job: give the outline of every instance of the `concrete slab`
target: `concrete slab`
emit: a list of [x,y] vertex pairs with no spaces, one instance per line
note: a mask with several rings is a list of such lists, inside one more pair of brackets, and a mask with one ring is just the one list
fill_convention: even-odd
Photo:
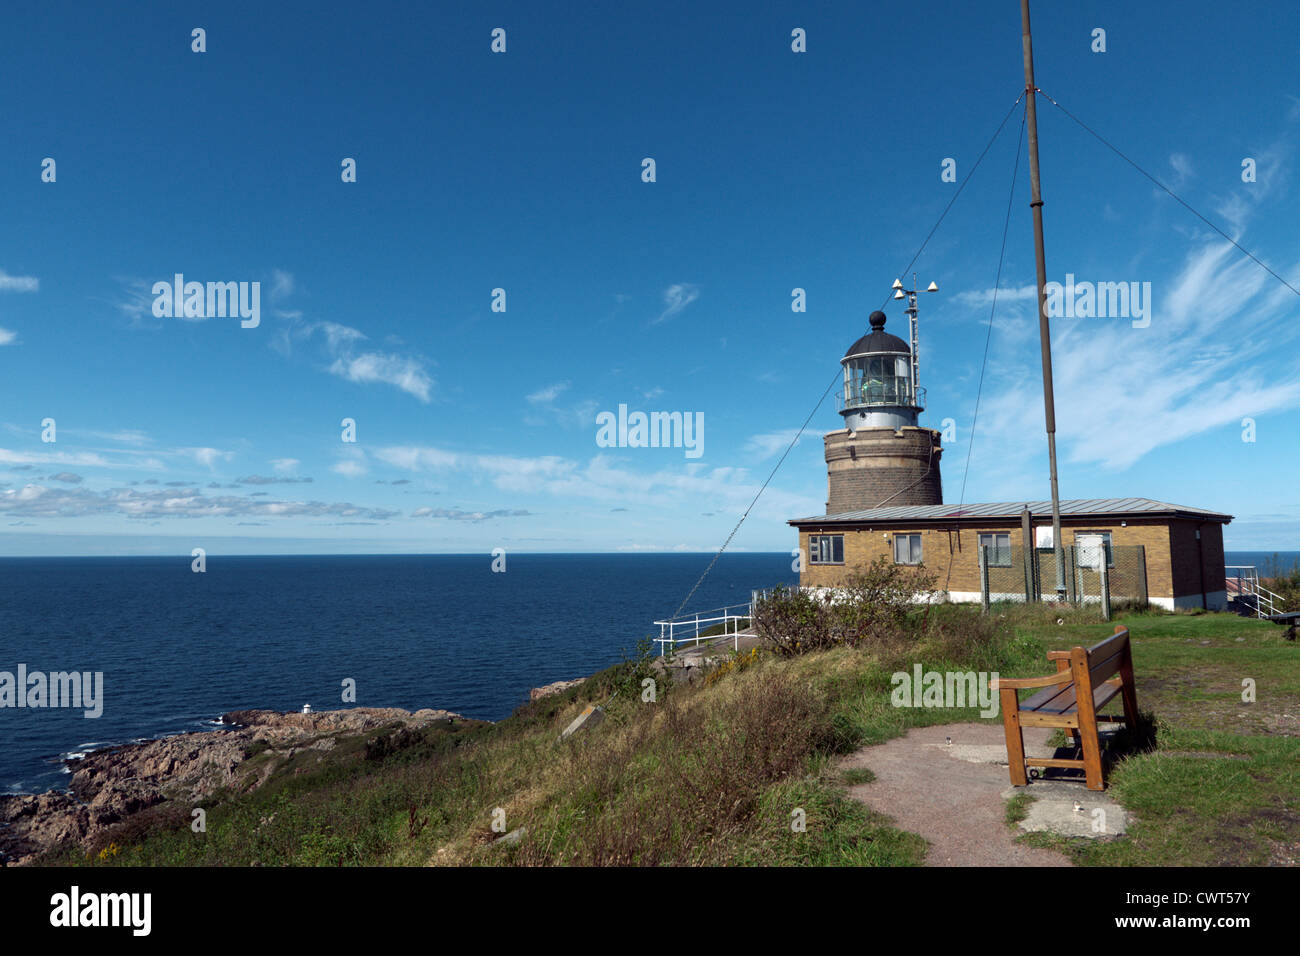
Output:
[[1089,791],[1076,782],[1063,780],[1038,780],[1023,788],[1009,787],[1001,795],[1006,799],[1023,794],[1033,798],[1025,818],[1018,825],[1023,832],[1046,832],[1062,836],[1095,839],[1111,838],[1125,834],[1128,827],[1128,816],[1125,810],[1105,792]]
[[[875,774],[875,781],[849,788],[849,795],[890,818],[898,828],[918,834],[930,843],[925,866],[1070,866],[1070,861],[1061,853],[1017,844],[1015,831],[1005,823],[1006,805],[1002,792],[1010,786],[1002,727],[979,724],[950,724],[910,730],[906,735],[876,746],[863,748],[842,761],[842,769],[867,768]],[[1053,752],[1046,744],[1050,731],[1030,727],[1024,732],[1028,750]]]

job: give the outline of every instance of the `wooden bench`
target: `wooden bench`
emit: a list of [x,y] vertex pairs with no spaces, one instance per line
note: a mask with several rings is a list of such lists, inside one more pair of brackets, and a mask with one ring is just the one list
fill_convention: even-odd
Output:
[[[1090,648],[1077,646],[1068,651],[1048,651],[1047,658],[1056,661],[1057,673],[1049,676],[1019,679],[997,679],[991,686],[999,691],[1012,785],[1028,785],[1027,767],[1083,768],[1088,790],[1105,790],[1098,722],[1118,722],[1119,718],[1099,716],[1097,710],[1117,695],[1122,695],[1124,721],[1131,730],[1136,728],[1137,712],[1129,631],[1119,625],[1112,636]],[[1025,757],[1022,729],[1026,726],[1064,728],[1074,744],[1082,748],[1082,759]],[[1043,688],[1040,692],[1022,701],[1018,699],[1018,689]]]

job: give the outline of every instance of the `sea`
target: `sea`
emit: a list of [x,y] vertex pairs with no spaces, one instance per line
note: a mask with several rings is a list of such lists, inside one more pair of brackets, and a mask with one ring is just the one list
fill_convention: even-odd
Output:
[[[479,719],[501,720],[527,699],[530,687],[590,675],[634,654],[641,638],[660,634],[653,622],[673,614],[714,557],[709,554],[507,554],[504,571],[493,571],[490,555],[206,557],[206,571],[195,573],[187,557],[0,558],[0,672],[103,672],[102,715],[88,719],[83,710],[0,707],[0,793],[36,793],[68,786],[66,761],[98,747],[217,727],[220,714],[237,709],[324,710],[350,706],[446,709]],[[749,602],[751,591],[797,580],[789,553],[724,553],[686,607],[690,612]],[[355,682],[355,704],[342,701],[345,680]]]
[[[67,761],[96,748],[190,731],[216,729],[220,714],[237,709],[324,710],[354,705],[342,700],[344,680],[355,682],[355,706],[441,708],[484,720],[501,720],[527,699],[529,688],[595,673],[635,653],[640,638],[659,635],[653,622],[674,613],[714,556],[707,554],[508,554],[504,572],[494,572],[490,555],[208,557],[204,573],[194,573],[188,557],[0,558],[0,670],[103,672],[102,715],[87,719],[83,710],[0,707],[0,793],[36,793],[67,786]],[[746,603],[752,590],[796,581],[788,552],[723,554],[687,606],[689,612]],[[1226,564],[1287,569],[1300,564],[1300,552],[1226,552]]]
[[1268,577],[1287,574],[1292,570],[1300,567],[1300,551],[1225,551],[1225,564],[1229,566],[1255,566],[1261,576]]

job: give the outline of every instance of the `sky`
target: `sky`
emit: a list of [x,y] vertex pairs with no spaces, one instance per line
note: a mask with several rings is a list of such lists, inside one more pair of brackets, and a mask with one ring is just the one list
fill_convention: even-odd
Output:
[[[906,337],[906,319],[888,293],[959,188],[962,192],[913,267],[921,284],[919,357],[927,426],[948,429],[942,461],[945,502],[1038,500],[1049,497],[1022,102],[977,169],[979,155],[1023,90],[1018,2],[878,3],[434,4],[144,3],[127,19],[109,5],[50,3],[11,9],[0,42],[7,144],[0,157],[0,555],[259,553],[714,551],[723,543],[806,418],[810,422],[729,547],[788,552],[797,540],[787,521],[826,510],[821,434],[843,426],[828,388],[872,311],[886,304],[889,331]],[[1137,283],[1146,315],[1056,316],[1052,324],[1061,498],[1145,497],[1229,513],[1228,550],[1300,550],[1300,298],[1040,96],[1040,149],[1049,281]],[[1300,6],[1258,2],[1093,2],[1037,3],[1033,20],[1038,86],[1299,289],[1300,83],[1293,65]],[[258,290],[257,324],[232,316],[163,314],[155,285],[181,274],[186,282],[243,282]],[[625,447],[598,426],[622,407],[700,422],[690,447]],[[1001,281],[995,278],[1017,151],[1020,157]]]

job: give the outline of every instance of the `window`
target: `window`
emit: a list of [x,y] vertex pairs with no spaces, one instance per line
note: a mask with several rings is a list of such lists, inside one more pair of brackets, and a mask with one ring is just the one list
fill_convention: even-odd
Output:
[[1081,530],[1074,532],[1074,538],[1076,549],[1076,560],[1082,563],[1085,559],[1085,548],[1081,539],[1092,536],[1101,537],[1105,553],[1107,568],[1115,568],[1113,548],[1110,531],[1089,531]]
[[987,559],[989,567],[1011,567],[1011,554],[1010,533],[979,533],[978,538],[978,545],[980,549],[987,549]]
[[922,563],[922,536],[918,534],[895,534],[893,539],[894,543],[894,560],[896,564],[918,565]]
[[809,535],[809,564],[844,564],[843,535]]

